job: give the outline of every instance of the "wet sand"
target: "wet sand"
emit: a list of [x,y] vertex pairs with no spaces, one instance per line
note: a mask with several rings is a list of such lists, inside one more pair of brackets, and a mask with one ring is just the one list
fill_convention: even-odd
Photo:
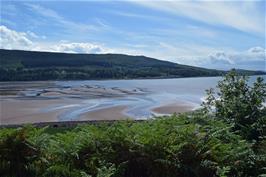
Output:
[[[126,106],[118,106],[114,105],[113,107],[105,108],[104,107],[97,110],[90,110],[89,107],[97,104],[102,99],[108,99],[124,97],[131,95],[138,95],[145,94],[142,90],[134,88],[132,89],[124,89],[116,87],[107,88],[96,85],[82,85],[70,87],[68,86],[59,86],[52,82],[11,82],[7,82],[0,85],[0,124],[18,124],[27,123],[52,122],[74,120],[115,120],[125,118],[125,114],[122,113]],[[66,119],[67,116],[72,113],[73,113],[72,117]],[[83,113],[84,108],[87,112]],[[95,103],[89,103],[91,102],[97,102]]]
[[65,111],[63,109],[59,111],[58,110],[50,111],[42,111],[42,108],[55,106],[61,104],[63,100],[8,100],[2,101],[1,99],[0,106],[0,124],[15,124],[28,123],[47,122],[51,122],[58,121],[58,115],[63,111]]
[[169,104],[163,105],[153,108],[152,111],[159,114],[169,114],[178,113],[182,113],[190,111],[191,111],[195,108],[193,106],[185,103],[171,103]]
[[[40,82],[20,82],[14,83],[5,83],[0,86],[0,124],[17,124],[32,123],[47,122],[70,121],[97,120],[118,120],[131,118],[134,119],[145,119],[153,116],[154,115],[162,115],[176,113],[181,113],[193,110],[193,106],[187,103],[179,102],[175,95],[166,95],[164,94],[160,97],[152,97],[152,95],[148,89],[133,86],[124,88],[113,86],[108,87],[104,86],[89,84],[69,85],[58,85],[53,82]],[[168,101],[174,98],[175,102],[170,102]]]
[[126,119],[130,118],[123,112],[127,109],[127,106],[118,106],[114,107],[106,108],[89,112],[81,115],[79,119],[77,120],[119,120]]
[[[1,101],[0,106],[0,124],[18,124],[27,123],[50,122],[55,122],[60,121],[59,117],[67,112],[72,109],[76,110],[81,103],[81,99],[62,99],[40,100],[14,100],[10,99],[10,100]],[[127,105],[121,105],[119,106],[112,106],[105,108],[101,108],[83,113],[77,114],[77,118],[69,120],[77,120],[75,121],[84,120],[119,120],[131,118],[126,113],[129,106]],[[170,103],[172,104],[161,105],[150,110],[156,114],[161,115],[176,113],[181,113],[193,110],[194,107],[188,104],[180,103]]]

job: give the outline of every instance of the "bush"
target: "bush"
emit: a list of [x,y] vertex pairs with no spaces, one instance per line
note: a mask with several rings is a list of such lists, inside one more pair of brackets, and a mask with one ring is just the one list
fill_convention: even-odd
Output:
[[214,89],[207,90],[207,99],[203,104],[205,112],[210,114],[214,113],[215,117],[223,120],[234,125],[234,130],[239,131],[241,135],[245,138],[249,140],[262,140],[266,135],[266,108],[262,105],[265,101],[266,97],[266,83],[264,82],[262,77],[258,77],[251,87],[248,83],[248,77],[238,75],[234,70],[224,77],[224,79],[218,83],[217,90],[215,93]]
[[0,142],[0,172],[1,176],[12,177],[26,177],[35,176],[35,174],[36,168],[34,168],[33,163],[38,161],[39,159],[40,152],[38,148],[28,141],[28,133],[26,128],[22,128],[24,129],[19,129],[15,131],[8,131],[2,130]]
[[[99,176],[128,177],[139,176],[156,177],[165,176],[169,177],[200,176],[218,176],[223,174],[233,176],[245,176],[246,174],[255,175],[260,172],[255,170],[256,162],[261,163],[252,158],[255,156],[250,144],[239,136],[229,131],[231,126],[219,120],[214,120],[210,118],[203,118],[201,114],[194,113],[191,115],[183,115],[157,118],[143,122],[121,121],[115,123],[111,125],[104,124],[96,125],[84,125],[63,133],[47,134],[45,131],[31,127],[16,130],[0,129],[1,139],[1,162],[6,165],[16,163],[24,167],[14,167],[21,170],[20,172],[12,170],[1,170],[2,176],[57,176],[65,177],[74,176]],[[19,162],[6,159],[4,154],[10,156],[21,157]],[[23,144],[22,148],[15,147],[14,142],[17,144]],[[6,166],[0,166],[4,169],[10,169]],[[15,150],[18,154],[13,154]],[[11,140],[12,143],[7,143]]]

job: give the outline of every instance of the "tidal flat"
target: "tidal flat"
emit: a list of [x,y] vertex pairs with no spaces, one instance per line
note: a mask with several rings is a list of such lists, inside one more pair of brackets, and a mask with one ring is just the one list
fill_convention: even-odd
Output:
[[219,77],[205,77],[203,78],[190,78],[168,79],[117,80],[112,80],[98,81],[94,80],[82,81],[42,81],[20,82],[1,82],[0,87],[0,118],[1,124],[12,124],[66,121],[93,120],[109,120],[132,119],[147,119],[159,115],[168,115],[174,113],[181,113],[193,110],[199,108],[205,94],[205,90],[216,85],[221,78]]

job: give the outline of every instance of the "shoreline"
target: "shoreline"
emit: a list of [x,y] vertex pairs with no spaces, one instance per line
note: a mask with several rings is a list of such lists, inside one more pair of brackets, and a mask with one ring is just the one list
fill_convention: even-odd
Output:
[[[127,111],[131,107],[128,105],[112,105],[108,107],[104,107],[97,109],[86,110],[80,113],[78,111],[84,107],[79,107],[81,103],[80,100],[68,99],[56,99],[54,100],[46,100],[42,101],[38,100],[11,100],[5,103],[1,103],[0,118],[0,125],[25,124],[32,124],[44,122],[56,122],[73,121],[77,122],[82,121],[95,121],[118,120],[123,120],[128,119],[137,120],[137,117],[132,117],[128,116]],[[193,111],[194,107],[195,106],[179,102],[164,104],[151,108],[150,111],[155,116],[165,115],[169,115],[175,113],[182,113],[186,112]],[[60,120],[59,117],[65,114],[73,114],[74,118],[64,120]],[[145,118],[149,120],[149,117]]]
[[[111,81],[120,80],[118,81],[125,80],[148,80],[165,79],[176,79],[193,78],[206,78],[221,77],[225,75],[216,75],[214,76],[196,76],[178,77],[175,76],[171,77],[149,77],[131,78],[113,78],[95,79],[87,79],[83,80],[79,79],[75,80],[67,80],[69,79],[63,80],[18,80],[4,81],[0,81],[0,83],[19,82],[17,83],[26,82],[58,82],[62,81],[66,82],[71,81]],[[263,74],[259,73],[261,74],[256,74],[246,75],[249,76],[265,76],[266,74],[266,73]],[[260,70],[257,72],[261,72]],[[226,71],[224,72],[228,72],[230,71]]]

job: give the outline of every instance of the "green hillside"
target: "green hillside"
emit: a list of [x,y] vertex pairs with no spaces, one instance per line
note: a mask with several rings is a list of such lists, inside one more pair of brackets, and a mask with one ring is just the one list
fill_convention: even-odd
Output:
[[[0,49],[0,81],[31,80],[64,80],[87,79],[120,79],[143,78],[163,78],[186,77],[211,76],[218,76],[224,74],[224,71],[214,70],[177,64],[171,62],[163,61],[143,56],[134,56],[118,54],[73,54],[61,53],[41,52],[9,50]],[[244,71],[242,73],[253,74],[263,74],[262,72]]]

